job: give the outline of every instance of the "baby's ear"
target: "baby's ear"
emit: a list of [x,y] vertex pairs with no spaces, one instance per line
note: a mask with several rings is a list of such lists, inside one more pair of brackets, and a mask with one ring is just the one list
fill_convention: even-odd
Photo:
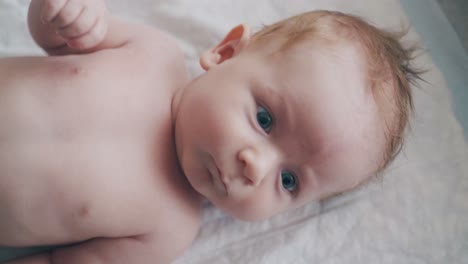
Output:
[[251,38],[251,31],[250,27],[244,24],[242,24],[233,28],[227,35],[222,42],[221,42],[216,46],[208,50],[203,53],[200,59],[200,64],[204,70],[208,71],[211,68],[233,57],[238,54],[241,50],[245,48],[249,42]]

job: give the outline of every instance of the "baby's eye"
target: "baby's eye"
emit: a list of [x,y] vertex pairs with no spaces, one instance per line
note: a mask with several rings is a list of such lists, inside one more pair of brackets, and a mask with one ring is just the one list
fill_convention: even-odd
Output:
[[282,172],[281,170],[281,179],[283,188],[291,192],[295,191],[295,190],[297,187],[297,182],[296,178],[291,172],[283,170]]
[[266,109],[260,106],[258,106],[257,111],[257,116],[256,114],[258,124],[259,124],[262,129],[267,133],[269,133],[271,130],[273,123],[273,119],[270,114],[266,111]]

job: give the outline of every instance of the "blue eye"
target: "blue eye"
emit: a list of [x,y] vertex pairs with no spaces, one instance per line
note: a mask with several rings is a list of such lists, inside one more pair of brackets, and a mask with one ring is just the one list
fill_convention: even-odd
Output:
[[296,178],[291,172],[287,171],[281,171],[281,179],[283,188],[284,188],[289,191],[294,191],[297,187],[297,182]]
[[259,106],[258,105],[257,112],[257,116],[256,114],[257,121],[260,126],[265,132],[269,133],[271,130],[273,123],[273,119],[269,113],[263,107]]

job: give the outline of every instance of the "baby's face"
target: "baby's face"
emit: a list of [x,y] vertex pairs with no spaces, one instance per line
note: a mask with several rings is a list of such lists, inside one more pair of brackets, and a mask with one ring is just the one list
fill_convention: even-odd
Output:
[[333,49],[297,47],[279,55],[267,56],[260,51],[246,51],[218,65],[190,83],[184,92],[176,116],[176,144],[180,163],[186,176],[193,188],[226,213],[243,220],[260,220],[332,194],[350,189],[366,179],[377,166],[381,153],[383,140],[377,115],[377,109],[368,85],[364,58],[357,48],[342,45]]

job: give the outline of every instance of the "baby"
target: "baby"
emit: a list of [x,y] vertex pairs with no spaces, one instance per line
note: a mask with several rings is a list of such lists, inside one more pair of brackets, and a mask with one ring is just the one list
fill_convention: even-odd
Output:
[[320,11],[308,12],[271,25],[253,35],[248,25],[240,25],[232,29],[222,41],[201,56],[200,64],[206,72],[192,81],[186,74],[183,55],[173,39],[154,28],[122,22],[108,14],[103,0],[32,0],[28,20],[32,38],[51,56],[6,58],[0,61],[0,246],[66,245],[45,253],[11,263],[169,263],[189,246],[199,230],[201,201],[206,198],[226,213],[242,220],[255,221],[349,190],[365,182],[388,165],[399,151],[412,106],[410,82],[418,73],[409,66],[412,50],[403,49],[395,35],[377,29],[356,17],[336,12]]

